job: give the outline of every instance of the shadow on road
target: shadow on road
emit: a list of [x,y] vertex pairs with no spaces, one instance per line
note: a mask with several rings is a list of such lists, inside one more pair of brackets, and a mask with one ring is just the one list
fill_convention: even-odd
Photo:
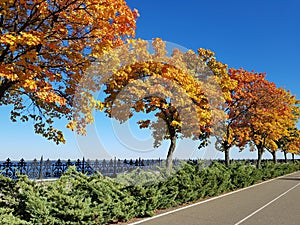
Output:
[[300,181],[300,177],[282,177],[284,178],[279,178],[279,180],[291,180]]

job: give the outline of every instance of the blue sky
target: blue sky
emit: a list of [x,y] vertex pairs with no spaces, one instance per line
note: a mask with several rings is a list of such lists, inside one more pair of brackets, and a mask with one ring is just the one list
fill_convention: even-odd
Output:
[[[289,90],[300,98],[299,80],[300,72],[299,68],[300,58],[300,16],[299,12],[300,4],[299,0],[266,0],[262,1],[254,0],[239,1],[235,0],[217,0],[213,1],[191,0],[182,1],[156,0],[147,1],[135,0],[127,0],[128,6],[139,9],[140,17],[137,23],[137,37],[147,40],[157,37],[195,51],[200,47],[210,49],[216,53],[217,59],[235,68],[241,68],[267,73],[267,79]],[[91,133],[85,138],[78,137],[66,129],[67,144],[58,146],[33,133],[32,123],[13,123],[9,121],[9,107],[0,107],[0,122],[1,126],[0,140],[1,144],[0,161],[7,158],[18,159],[22,158],[29,159],[42,157],[53,159],[80,158],[84,156],[88,158],[114,156],[119,158],[138,157],[165,157],[168,143],[164,143],[160,149],[150,151],[152,140],[149,132],[143,131],[142,135],[135,131],[134,121],[130,121],[129,125],[121,128],[104,117],[98,114],[96,116],[96,126],[90,127]],[[177,153],[193,157],[208,158],[221,158],[223,155],[210,149],[195,151],[197,144],[181,142]],[[256,158],[256,153],[243,152],[243,154],[234,149],[231,156],[235,158]],[[137,146],[129,146],[134,138],[141,139]],[[134,137],[120,136],[122,132],[126,134],[131,133]],[[142,152],[131,149],[142,148]],[[58,123],[59,127],[64,127],[63,123]],[[185,149],[191,149],[188,153]],[[269,158],[268,153],[264,155]]]

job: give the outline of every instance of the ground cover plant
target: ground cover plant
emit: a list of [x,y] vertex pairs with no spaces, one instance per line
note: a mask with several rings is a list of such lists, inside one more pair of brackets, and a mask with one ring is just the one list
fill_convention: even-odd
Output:
[[126,221],[132,218],[149,216],[153,215],[155,210],[177,206],[189,202],[217,195],[254,184],[258,182],[300,170],[300,162],[292,163],[275,164],[265,161],[260,169],[246,162],[234,162],[228,167],[216,161],[207,167],[202,164],[187,163],[169,177],[163,169],[159,174],[137,170],[125,175],[121,175],[116,179],[105,177],[100,174],[89,176],[76,171],[75,167],[71,167],[62,177],[54,182],[47,182],[39,183],[21,175],[17,181],[0,175],[0,224],[11,224],[104,224],[115,223],[119,221]]

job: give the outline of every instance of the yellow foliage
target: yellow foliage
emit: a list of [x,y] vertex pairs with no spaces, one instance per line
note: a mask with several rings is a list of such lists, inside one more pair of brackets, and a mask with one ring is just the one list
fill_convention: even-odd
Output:
[[[129,8],[124,0],[109,0],[105,1],[93,0],[84,0],[68,1],[62,0],[50,1],[0,0],[1,16],[1,29],[0,42],[1,46],[0,69],[0,104],[14,104],[14,111],[20,111],[19,115],[29,113],[30,117],[35,120],[35,131],[43,136],[56,142],[64,142],[63,135],[39,115],[42,114],[46,117],[64,117],[70,120],[74,108],[79,107],[74,101],[75,94],[86,71],[94,61],[106,52],[123,44],[124,40],[134,37],[138,12]],[[93,121],[88,109],[82,109],[82,113],[86,113],[88,119],[76,123],[76,129],[80,132],[84,132],[86,124]],[[94,101],[92,95],[86,95],[93,108],[103,110],[104,106],[100,103]],[[91,91],[97,89],[93,87]],[[27,107],[27,110],[22,110]]]
[[[236,86],[236,81],[231,79],[227,73],[227,65],[217,61],[214,56],[214,53],[208,50],[200,49],[198,55],[190,50],[184,53],[175,48],[170,57],[166,49],[166,44],[160,38],[153,39],[152,45],[154,52],[150,53],[147,47],[148,43],[140,39],[134,40],[130,40],[127,45],[108,53],[106,57],[97,66],[101,68],[107,68],[107,63],[111,66],[107,69],[100,69],[105,82],[105,92],[108,96],[105,100],[106,109],[105,112],[110,116],[123,122],[131,117],[130,109],[136,112],[142,112],[149,113],[154,112],[159,121],[168,125],[169,129],[166,131],[157,125],[158,121],[154,121],[147,123],[139,123],[141,128],[149,127],[153,132],[153,136],[155,140],[154,145],[157,147],[162,140],[170,137],[170,133],[174,133],[178,136],[197,139],[204,132],[209,133],[213,131],[213,122],[225,118],[223,111],[217,109],[226,99],[230,99],[230,91]],[[110,113],[114,111],[114,115]]]

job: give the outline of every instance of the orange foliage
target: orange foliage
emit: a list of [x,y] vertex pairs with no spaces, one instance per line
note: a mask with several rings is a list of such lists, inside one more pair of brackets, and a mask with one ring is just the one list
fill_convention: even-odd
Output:
[[81,79],[87,67],[101,55],[110,49],[122,44],[124,39],[134,36],[136,23],[137,11],[129,9],[124,0],[109,0],[105,1],[93,0],[18,0],[14,1],[8,0],[0,0],[0,31],[0,105],[13,104],[14,108],[11,115],[13,122],[18,116],[25,122],[29,117],[35,120],[35,132],[58,143],[65,141],[62,133],[52,126],[52,118],[71,118],[71,112],[73,95],[76,91],[77,85]]
[[[105,112],[110,116],[122,122],[124,122],[131,117],[137,112],[149,113],[154,112],[158,120],[153,120],[139,121],[140,128],[152,128],[155,141],[154,146],[158,147],[163,139],[169,139],[173,136],[198,139],[205,132],[211,133],[212,116],[213,112],[210,102],[212,98],[219,100],[219,103],[224,103],[225,99],[230,97],[229,88],[236,83],[230,79],[227,73],[227,65],[223,64],[215,60],[214,53],[208,50],[199,49],[199,54],[189,51],[185,53],[181,52],[177,49],[174,50],[171,56],[167,56],[166,45],[161,39],[154,39],[152,45],[155,53],[151,54],[145,47],[146,43],[143,40],[131,41],[131,48],[124,48],[124,52],[119,55],[128,55],[132,62],[116,70],[105,84],[107,97],[104,102],[105,108]],[[167,130],[160,126],[159,123],[163,123]]]
[[289,135],[289,127],[295,127],[299,117],[298,113],[297,100],[291,93],[281,88],[277,88],[275,84],[266,80],[265,78],[265,74],[259,73],[249,72],[242,69],[239,70],[231,69],[229,71],[230,77],[238,82],[238,84],[232,93],[232,101],[228,102],[228,106],[227,110],[228,114],[228,121],[227,132],[223,139],[225,141],[230,145],[235,145],[242,147],[248,143],[252,143],[257,146],[258,150],[263,152],[264,147],[274,151],[278,149],[277,141],[281,138]]

